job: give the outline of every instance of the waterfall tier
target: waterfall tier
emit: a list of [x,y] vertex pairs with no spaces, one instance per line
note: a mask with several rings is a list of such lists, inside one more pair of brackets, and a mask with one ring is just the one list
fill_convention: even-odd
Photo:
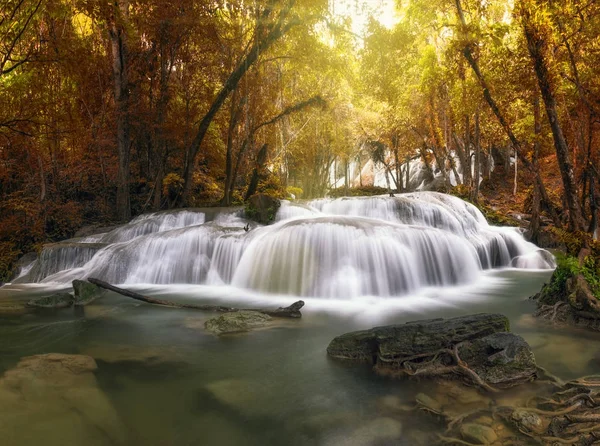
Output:
[[525,241],[516,228],[490,226],[476,207],[456,197],[433,192],[417,192],[390,197],[323,199],[299,203],[283,202],[274,225],[244,231],[245,221],[238,210],[183,210],[142,215],[131,222],[108,233],[52,245],[45,249],[28,274],[20,277],[19,282],[50,282],[67,283],[74,279],[95,277],[114,283],[150,283],[159,284],[182,283],[220,285],[226,284],[258,292],[329,298],[350,298],[360,296],[400,296],[425,287],[469,284],[477,280],[483,270],[502,267],[542,269],[554,268],[554,260],[550,254]]

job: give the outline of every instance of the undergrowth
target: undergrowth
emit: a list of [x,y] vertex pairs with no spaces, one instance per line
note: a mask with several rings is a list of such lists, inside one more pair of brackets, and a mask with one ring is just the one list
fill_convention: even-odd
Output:
[[553,275],[552,281],[549,285],[549,291],[552,293],[566,293],[566,284],[567,280],[580,274],[583,276],[589,285],[592,292],[596,298],[600,299],[600,263],[596,257],[590,255],[585,257],[582,265],[580,265],[578,259],[575,257],[560,253],[556,255],[557,267]]

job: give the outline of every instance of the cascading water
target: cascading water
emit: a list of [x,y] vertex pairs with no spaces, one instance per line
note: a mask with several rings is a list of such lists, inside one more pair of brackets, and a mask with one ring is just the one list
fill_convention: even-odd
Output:
[[[274,225],[243,230],[246,223],[239,211],[191,210],[143,215],[129,223],[108,233],[54,245],[44,251],[30,272],[19,279],[23,282],[67,283],[74,279],[95,277],[114,283],[192,284],[229,285],[258,292],[342,299],[360,296],[400,296],[427,287],[461,285],[475,282],[485,269],[505,267],[543,269],[554,268],[554,261],[550,254],[525,241],[517,229],[489,226],[477,208],[455,197],[433,192],[419,192],[389,197],[323,199],[302,203],[283,202]],[[87,244],[95,248],[87,259],[82,252]]]

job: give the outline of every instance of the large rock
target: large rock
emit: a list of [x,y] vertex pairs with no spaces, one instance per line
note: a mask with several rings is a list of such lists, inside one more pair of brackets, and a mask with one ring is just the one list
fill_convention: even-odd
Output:
[[33,299],[27,302],[27,307],[44,308],[50,308],[57,309],[66,308],[72,306],[74,301],[74,296],[68,293],[58,293],[36,299]]
[[87,281],[79,280],[73,280],[72,284],[74,291],[75,298],[74,305],[77,306],[84,306],[89,304],[101,297],[107,292],[103,289]]
[[262,224],[268,224],[274,221],[278,210],[281,204],[279,200],[270,196],[263,194],[255,194],[249,198],[245,213],[247,218]]
[[244,332],[267,325],[271,321],[271,317],[263,313],[257,311],[241,310],[239,311],[225,313],[215,318],[210,319],[205,322],[205,328],[209,331],[218,335],[224,334]]
[[450,319],[436,319],[411,322],[405,324],[379,327],[368,330],[348,333],[335,338],[326,349],[330,357],[339,359],[372,364],[376,372],[386,375],[399,376],[449,376],[461,375],[472,383],[481,385],[468,370],[474,371],[486,384],[495,387],[510,387],[535,378],[537,369],[531,349],[521,337],[508,332],[510,323],[505,316],[494,314],[478,314]]
[[94,373],[97,367],[95,361],[89,356],[52,353],[22,358],[15,368],[8,370],[0,380],[0,428],[3,446],[18,446],[28,444],[42,444],[51,446],[83,444],[95,446],[127,444],[126,431],[110,401],[98,386]]

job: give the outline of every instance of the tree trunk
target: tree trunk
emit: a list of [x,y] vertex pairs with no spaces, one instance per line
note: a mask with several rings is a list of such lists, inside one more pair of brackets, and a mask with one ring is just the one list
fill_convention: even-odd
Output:
[[247,201],[250,197],[256,193],[261,177],[261,172],[264,168],[267,160],[267,155],[268,145],[264,144],[259,151],[257,157],[256,165],[253,171],[250,183],[245,196],[244,201]]
[[[529,231],[529,239],[533,242],[537,244],[540,226],[540,192],[537,183],[534,183],[532,202],[531,217]],[[537,170],[539,168],[539,154],[541,134],[542,129],[541,128],[540,103],[539,95],[536,93],[534,100],[534,131],[535,137],[533,157],[533,164]]]
[[577,196],[577,191],[568,146],[558,119],[554,95],[551,84],[551,78],[545,54],[547,43],[536,28],[531,16],[531,12],[521,0],[521,19],[529,52],[532,59],[538,83],[548,119],[552,132],[564,190],[564,196],[569,212],[569,230],[574,231],[583,229],[583,222],[581,210]]
[[129,160],[131,145],[129,133],[129,83],[127,74],[128,66],[128,58],[126,24],[129,6],[128,0],[119,0],[114,7],[114,16],[109,30],[111,49],[117,128],[117,148],[119,155],[119,168],[117,174],[117,219],[125,221],[131,217],[131,206],[129,196]]
[[164,300],[142,295],[138,293],[125,289],[117,287],[99,279],[93,278],[89,278],[87,281],[99,287],[122,295],[137,300],[156,305],[177,308],[190,309],[206,311],[222,312],[222,313],[242,311],[254,311],[266,314],[273,317],[294,318],[300,318],[301,314],[300,310],[304,305],[304,301],[298,301],[287,307],[280,307],[274,310],[268,309],[241,309],[216,305],[210,305],[178,303]]
[[[539,171],[535,169],[531,162],[527,159],[526,152],[514,134],[512,130],[491,94],[489,87],[486,80],[480,70],[479,65],[472,53],[470,46],[468,45],[463,48],[463,54],[471,67],[476,77],[482,88],[484,98],[509,138],[524,166],[532,173],[539,188],[540,194],[544,203],[546,203],[552,218],[555,224],[560,227],[561,225],[560,219],[553,209],[544,184]],[[455,0],[459,19],[463,28],[467,27],[460,0]]]
[[[187,150],[186,162],[184,168],[184,186],[180,204],[184,206],[188,204],[192,187],[192,178],[196,160],[200,147],[212,121],[229,95],[236,87],[244,75],[257,60],[260,55],[266,51],[298,22],[293,20],[285,24],[295,0],[289,0],[288,4],[282,8],[276,20],[268,29],[264,37],[256,39],[245,56],[230,75],[222,88],[213,101],[208,111],[199,124],[197,133]],[[258,20],[261,29],[268,20],[269,15],[272,11],[272,7],[268,6]]]
[[242,104],[237,104],[237,89],[235,89],[231,98],[230,111],[230,120],[228,129],[226,150],[224,193],[221,202],[221,206],[229,206],[231,203],[231,191],[233,183],[233,172],[232,149],[235,130],[237,126]]
[[117,132],[117,146],[119,158],[117,178],[117,216],[119,220],[126,221],[131,217],[129,185],[130,169],[130,148],[129,113],[128,56],[126,29],[126,22],[128,14],[128,0],[118,0],[114,7],[114,17],[109,30],[112,61]]
[[480,141],[480,119],[479,108],[475,115],[475,143],[475,151],[474,166],[475,164],[474,177],[473,200],[476,204],[478,202],[481,167],[480,152],[481,152]]

